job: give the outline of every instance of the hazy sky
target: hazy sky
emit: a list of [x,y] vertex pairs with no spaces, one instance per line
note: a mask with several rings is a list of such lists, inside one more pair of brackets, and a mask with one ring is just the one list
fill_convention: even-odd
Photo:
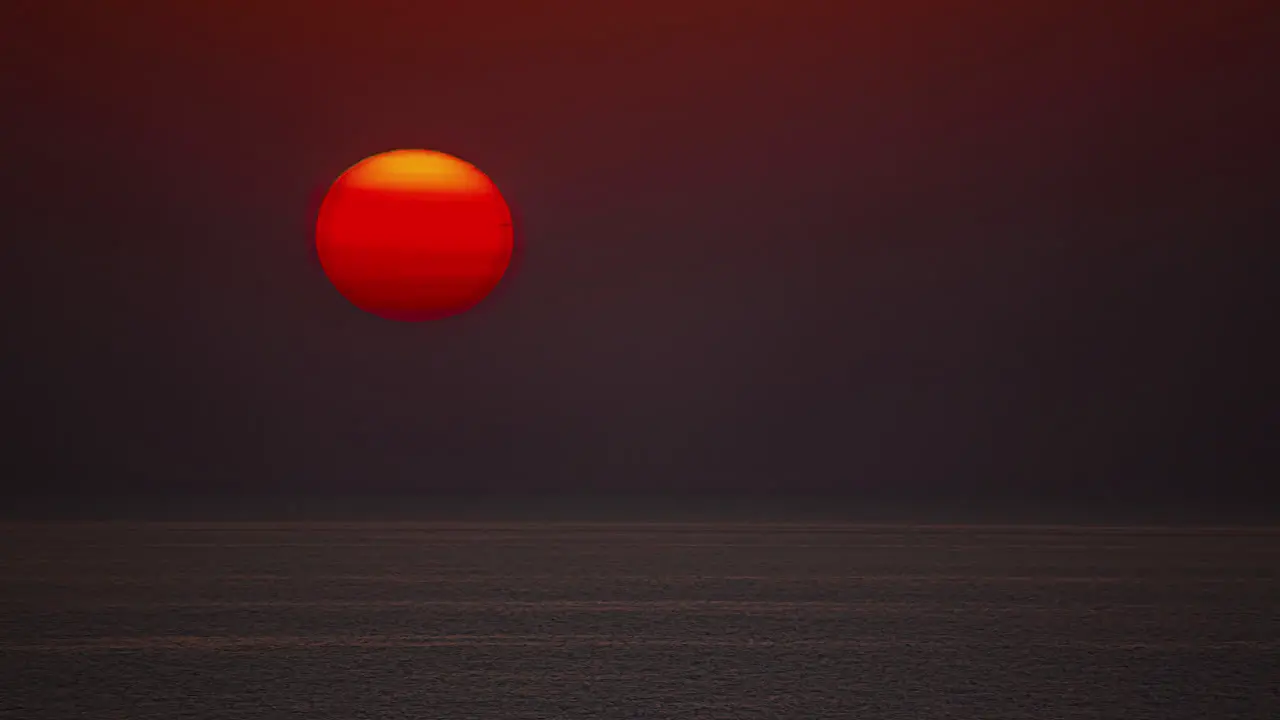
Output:
[[[850,505],[920,496],[999,502],[1257,502],[1275,496],[1278,352],[1266,346],[1276,333],[1280,188],[1275,18],[1262,2],[1097,3],[1050,2],[436,2],[162,0],[126,3],[17,2],[0,11],[4,240],[0,268],[8,312],[3,374],[12,490],[70,496],[122,493],[627,490],[838,492]],[[438,149],[472,161],[499,185],[518,218],[519,256],[499,291],[471,314],[431,324],[395,324],[356,311],[327,283],[313,253],[313,214],[329,181],[363,156],[401,146]]]

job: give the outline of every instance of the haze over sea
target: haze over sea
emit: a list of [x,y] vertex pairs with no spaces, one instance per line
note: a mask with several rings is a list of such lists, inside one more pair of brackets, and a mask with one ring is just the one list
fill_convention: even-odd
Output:
[[0,717],[31,720],[76,718],[494,718],[1127,718],[1280,718],[1280,532],[1274,529],[1132,526],[875,525],[827,522],[57,522],[0,524]]

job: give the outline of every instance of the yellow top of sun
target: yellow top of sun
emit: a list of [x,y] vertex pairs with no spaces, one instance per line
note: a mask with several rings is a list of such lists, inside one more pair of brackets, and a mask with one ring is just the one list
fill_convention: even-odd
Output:
[[342,182],[350,186],[373,189],[396,190],[454,191],[467,191],[486,190],[490,184],[488,178],[471,164],[447,154],[435,151],[415,150],[394,150],[369,157],[350,168],[344,175]]

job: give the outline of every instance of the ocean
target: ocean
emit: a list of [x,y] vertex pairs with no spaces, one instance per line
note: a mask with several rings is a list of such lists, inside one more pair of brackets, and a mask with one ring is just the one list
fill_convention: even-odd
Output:
[[0,718],[31,720],[179,718],[451,719],[652,718],[712,719],[1138,718],[1280,718],[1280,530],[1146,527],[870,525],[801,523],[263,522],[10,523],[0,526]]

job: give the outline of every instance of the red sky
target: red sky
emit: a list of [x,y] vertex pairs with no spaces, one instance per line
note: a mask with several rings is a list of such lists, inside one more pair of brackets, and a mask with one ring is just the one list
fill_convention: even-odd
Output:
[[[450,487],[826,490],[867,498],[895,488],[968,497],[1161,496],[1160,487],[1252,493],[1264,450],[1265,300],[1274,295],[1277,166],[1274,29],[1263,3],[1084,4],[1073,2],[501,3],[193,2],[15,3],[2,12],[5,192],[10,232],[2,278],[12,293],[11,393],[26,430],[15,459],[40,465],[30,484],[78,491],[234,487],[433,490]],[[482,168],[511,202],[521,239],[517,270],[490,303],[464,319],[417,329],[386,326],[352,311],[319,274],[310,234],[319,195],[346,166],[376,151],[418,146],[450,152]]]

